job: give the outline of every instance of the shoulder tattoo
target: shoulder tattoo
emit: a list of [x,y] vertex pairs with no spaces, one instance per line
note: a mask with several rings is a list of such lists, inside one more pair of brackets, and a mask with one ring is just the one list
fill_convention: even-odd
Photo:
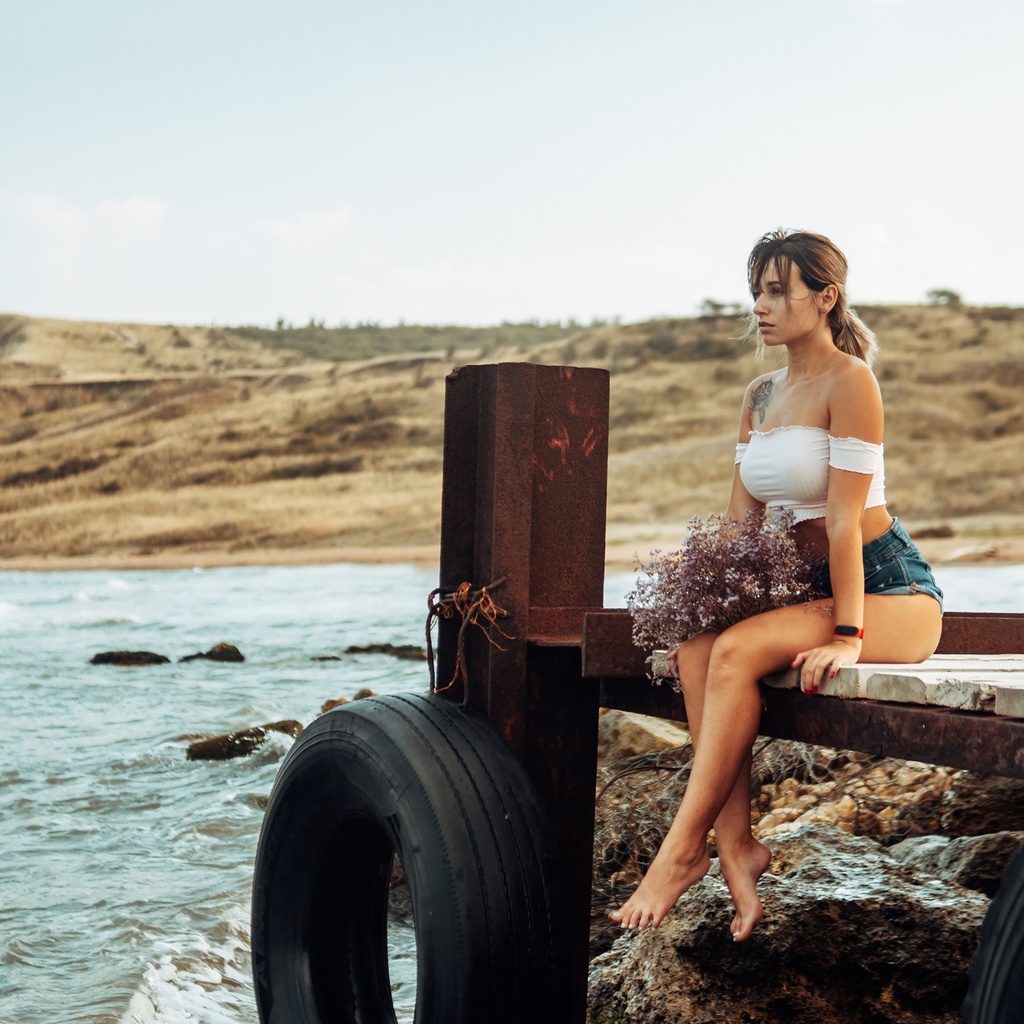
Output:
[[771,399],[773,390],[773,382],[770,380],[766,380],[758,384],[752,393],[750,403],[750,410],[752,421],[756,413],[759,423],[763,425],[765,418],[766,409]]

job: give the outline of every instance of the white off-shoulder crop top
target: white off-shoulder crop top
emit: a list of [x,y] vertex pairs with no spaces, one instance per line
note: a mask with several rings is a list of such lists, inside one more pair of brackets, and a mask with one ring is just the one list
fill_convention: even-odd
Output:
[[790,510],[796,522],[825,517],[829,467],[873,476],[865,506],[869,508],[885,504],[883,447],[855,438],[833,438],[825,428],[802,426],[783,426],[764,432],[752,431],[749,443],[737,443],[735,463],[739,465],[740,477],[747,491],[771,511]]

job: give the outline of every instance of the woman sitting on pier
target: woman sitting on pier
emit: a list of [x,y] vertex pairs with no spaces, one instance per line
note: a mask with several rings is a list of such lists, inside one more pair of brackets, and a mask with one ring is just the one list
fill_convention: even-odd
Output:
[[908,663],[924,661],[934,652],[940,637],[942,595],[925,560],[884,504],[883,411],[878,385],[870,367],[875,347],[874,336],[847,306],[845,290],[847,262],[831,240],[813,233],[776,231],[762,237],[748,259],[748,279],[754,301],[751,331],[765,347],[786,349],[786,367],[757,377],[746,389],[727,519],[743,522],[749,510],[790,510],[798,545],[813,563],[817,593],[828,596],[753,616],[721,632],[694,636],[670,654],[669,667],[682,686],[695,755],[682,803],[658,853],[633,896],[610,916],[625,928],[657,926],[683,893],[709,871],[708,834],[713,825],[722,873],[734,901],[733,939],[746,940],[763,915],[756,883],[771,861],[770,850],[752,836],[750,817],[751,750],[758,731],[760,711],[759,679],[771,673],[798,667],[802,692],[816,694],[824,677],[858,661]]

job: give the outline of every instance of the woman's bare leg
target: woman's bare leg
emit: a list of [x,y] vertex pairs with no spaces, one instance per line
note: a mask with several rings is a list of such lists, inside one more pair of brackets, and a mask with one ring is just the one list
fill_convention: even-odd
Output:
[[[831,617],[811,613],[812,604],[769,612],[735,625],[715,639],[710,652],[694,760],[682,803],[657,855],[637,890],[614,916],[625,927],[657,926],[682,894],[708,870],[707,835],[713,824],[729,803],[724,844],[727,849],[733,836],[739,849],[749,849],[744,833],[749,831],[749,794],[733,794],[742,768],[749,774],[749,757],[760,719],[759,679],[768,672],[788,666],[797,651],[827,642],[831,634]],[[733,933],[746,938],[760,912],[760,901],[756,899],[756,880],[766,865],[753,858],[725,854],[739,899]],[[748,815],[745,831],[740,824],[740,812]]]
[[[731,814],[736,815],[739,802],[732,794],[757,734],[760,711],[759,680],[766,674],[789,667],[796,652],[826,645],[832,640],[831,602],[815,601],[779,609],[748,619],[724,632],[712,645],[693,767],[680,808],[656,858],[635,893],[613,916],[625,927],[657,926],[685,890],[707,872],[709,865],[706,844],[708,832],[732,797]],[[928,595],[899,596],[867,595],[865,602],[865,636],[860,661],[917,662],[929,657],[938,641],[941,625],[938,606]],[[748,911],[734,927],[734,936],[745,937],[754,924]],[[742,869],[749,875],[757,865],[754,861]]]
[[[734,770],[719,763],[720,792],[711,799],[722,804],[713,818],[722,869],[737,909],[732,928],[735,938],[745,939],[761,917],[761,904],[756,891],[756,882],[771,860],[768,849],[754,840],[750,826],[750,753],[760,713],[760,698],[755,679],[745,712],[750,738]],[[706,873],[710,864],[705,845],[711,821],[704,826],[698,843],[689,842],[681,815],[682,807],[658,854],[633,898],[611,916],[627,927],[657,925],[685,889]],[[687,791],[700,782],[701,739],[710,666],[715,662],[716,634],[707,634],[687,642],[678,653],[678,668],[686,702],[687,722],[694,742],[695,758]],[[732,772],[732,784],[727,787]]]
[[[749,750],[724,806],[715,819],[714,828],[721,870],[736,908],[731,930],[736,942],[746,939],[761,919],[763,908],[757,889],[757,881],[770,864],[771,854],[767,847],[754,838],[751,828],[751,782],[752,760]],[[698,746],[708,670],[713,644],[718,634],[709,634],[684,644],[679,657],[679,676],[685,695],[687,719],[695,750]]]

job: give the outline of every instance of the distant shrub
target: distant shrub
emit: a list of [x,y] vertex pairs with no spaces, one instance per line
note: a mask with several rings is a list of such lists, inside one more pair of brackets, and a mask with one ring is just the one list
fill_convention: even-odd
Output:
[[961,305],[962,301],[960,294],[952,290],[944,288],[930,289],[926,294],[927,301],[933,305],[946,305],[957,306]]

